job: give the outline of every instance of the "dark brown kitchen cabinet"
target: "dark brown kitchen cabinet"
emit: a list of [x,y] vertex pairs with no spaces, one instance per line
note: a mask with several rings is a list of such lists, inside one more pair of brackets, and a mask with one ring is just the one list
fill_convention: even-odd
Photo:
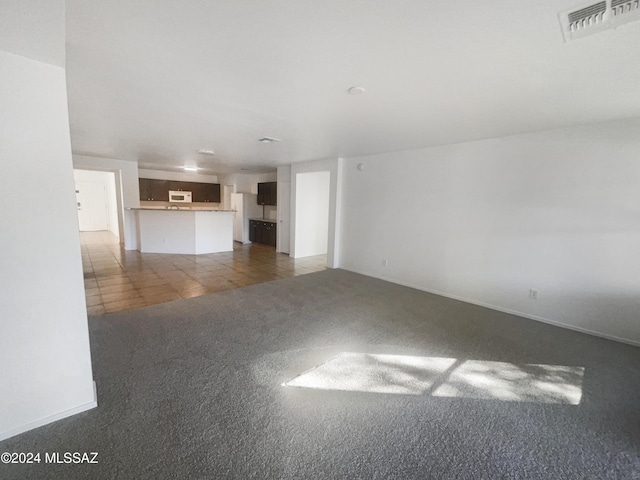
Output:
[[171,191],[183,191],[187,189],[182,188],[184,182],[174,181],[168,181],[168,189]]
[[249,238],[251,242],[263,244],[275,247],[276,245],[276,223],[274,222],[255,220],[250,220],[249,225]]
[[220,184],[204,184],[204,202],[208,202],[219,203],[221,202],[221,188]]
[[192,192],[192,202],[203,202],[220,203],[221,199],[220,184],[214,184],[206,183],[151,179],[139,178],[140,194],[140,200],[147,201],[169,201],[169,191],[188,191]]
[[166,180],[162,180],[139,178],[140,200],[147,201],[168,201],[169,182]]
[[191,182],[189,182],[184,186],[191,189],[193,202],[209,202],[218,203],[221,201],[220,188],[220,184],[214,184]]
[[[258,241],[258,221],[256,220],[249,220],[249,241],[256,243],[262,243]],[[262,240],[262,228],[260,228],[260,240]]]
[[149,179],[141,178],[139,180],[140,200],[147,201],[152,200],[151,193],[151,187],[153,180]]
[[262,183],[257,183],[258,188],[257,203],[260,205],[277,205],[277,182],[266,182]]
[[140,196],[140,200],[149,201],[168,201],[168,182],[164,180],[147,179],[141,178],[139,180]]
[[169,201],[169,194],[168,181],[164,180],[152,180],[151,187],[151,200],[156,201]]
[[184,188],[183,191],[192,191],[192,202],[204,202],[205,200],[204,183],[193,183],[190,185],[184,185],[188,188]]
[[170,180],[171,181],[167,181],[168,190],[173,191],[191,191],[189,184],[189,182],[180,181],[176,181]]
[[266,230],[266,238],[264,238],[265,242],[264,243],[275,248],[276,246],[276,223],[269,222],[265,222],[266,224],[265,228]]

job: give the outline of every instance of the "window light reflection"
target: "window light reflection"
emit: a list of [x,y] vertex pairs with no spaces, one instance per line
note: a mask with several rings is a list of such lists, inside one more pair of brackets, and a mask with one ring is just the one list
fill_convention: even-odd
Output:
[[530,364],[517,365],[512,363],[476,360],[460,360],[449,358],[344,352],[283,384],[288,387],[394,394],[429,395],[436,397],[453,397],[577,405],[581,402],[584,367],[554,365]]

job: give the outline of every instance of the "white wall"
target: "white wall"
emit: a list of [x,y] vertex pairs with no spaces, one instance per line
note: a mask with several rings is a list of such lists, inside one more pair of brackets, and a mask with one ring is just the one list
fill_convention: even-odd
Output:
[[[432,148],[350,159],[345,162],[342,231],[342,267],[354,271],[581,330],[640,344],[640,154],[639,119]],[[529,299],[529,289],[538,290],[538,300]]]
[[[5,181],[3,187],[7,200],[0,214],[0,269],[4,278],[0,302],[0,439],[95,406],[74,187],[64,68],[0,51],[0,155]],[[64,47],[63,27],[57,41]]]
[[277,172],[261,174],[232,174],[221,177],[220,183],[227,185],[235,185],[235,193],[248,193],[257,194],[257,184],[265,182],[273,182],[277,181]]
[[119,237],[119,226],[118,207],[116,186],[115,179],[115,173],[113,172],[82,170],[74,169],[74,179],[76,182],[80,181],[100,183],[104,185],[106,195],[108,214],[109,230],[117,237]]
[[119,228],[124,235],[124,248],[128,250],[138,249],[137,227],[135,213],[127,208],[140,208],[138,169],[137,162],[107,158],[82,155],[73,155],[73,167],[79,169],[98,170],[111,171],[115,173],[115,177],[118,194],[121,199],[123,214],[123,221]]
[[[271,172],[273,173],[257,174],[232,174],[221,177],[221,183],[225,185],[233,185],[234,193],[246,193],[257,194],[257,184],[265,182],[277,182],[277,172]],[[277,206],[264,206],[262,218],[273,220],[277,220]]]
[[296,206],[295,257],[299,258],[327,253],[330,191],[330,172],[326,171],[316,172],[298,173],[296,179]]
[[291,164],[291,223],[290,256],[297,257],[296,246],[296,223],[298,203],[296,196],[297,189],[296,182],[297,173],[328,171],[330,172],[329,223],[328,228],[327,261],[327,265],[330,269],[339,267],[341,253],[339,239],[341,236],[342,194],[343,186],[343,158],[330,159]]

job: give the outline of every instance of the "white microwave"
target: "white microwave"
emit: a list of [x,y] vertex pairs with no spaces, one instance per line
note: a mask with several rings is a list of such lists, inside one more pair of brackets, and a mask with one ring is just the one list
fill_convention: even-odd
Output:
[[169,191],[169,202],[180,203],[192,203],[192,192],[186,191]]

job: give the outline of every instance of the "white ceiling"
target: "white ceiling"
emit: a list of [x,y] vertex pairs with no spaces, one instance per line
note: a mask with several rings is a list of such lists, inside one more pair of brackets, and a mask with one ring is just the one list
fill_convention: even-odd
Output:
[[[196,163],[210,173],[224,173],[244,168],[267,167],[320,158],[352,156],[445,144],[608,120],[640,116],[640,21],[564,44],[557,13],[576,6],[576,0],[537,0],[532,2],[459,0],[450,2],[345,0],[276,0],[196,1],[67,0],[67,75],[73,152],[133,160],[146,167],[168,168]],[[368,90],[361,96],[348,96],[345,91],[356,84]],[[279,144],[261,144],[256,140],[264,135],[283,139]],[[216,157],[198,156],[197,149],[214,148]]]
[[64,0],[0,0],[0,50],[9,52],[43,62],[64,67],[65,61],[64,41],[65,35]]

